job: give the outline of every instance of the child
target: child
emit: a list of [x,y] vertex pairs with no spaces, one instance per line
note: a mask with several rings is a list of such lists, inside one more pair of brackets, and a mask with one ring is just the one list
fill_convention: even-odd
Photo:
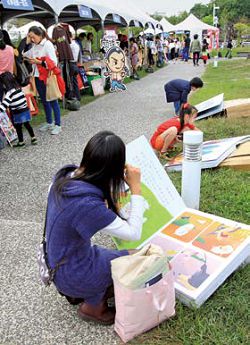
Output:
[[197,115],[197,109],[193,106],[186,103],[181,107],[180,115],[167,120],[159,126],[151,138],[150,142],[153,148],[159,152],[162,157],[168,158],[167,152],[171,148],[173,148],[173,146],[176,142],[180,142],[182,137],[181,133],[187,130],[197,130],[193,123]]
[[202,59],[204,63],[204,65],[206,65],[208,58],[208,53],[207,44],[203,44],[202,49]]
[[18,84],[14,76],[10,72],[6,72],[0,75],[0,81],[2,84],[5,91],[5,95],[3,100],[0,104],[0,111],[5,112],[8,107],[11,112],[13,118],[14,126],[16,129],[18,137],[18,142],[12,146],[17,147],[22,147],[26,144],[23,138],[22,125],[23,124],[29,133],[31,140],[32,145],[37,145],[37,140],[34,134],[33,129],[30,124],[31,117],[29,109],[27,103],[26,98],[21,88]]

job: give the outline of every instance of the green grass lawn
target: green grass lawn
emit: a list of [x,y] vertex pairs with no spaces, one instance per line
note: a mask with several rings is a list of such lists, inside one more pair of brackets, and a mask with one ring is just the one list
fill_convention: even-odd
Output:
[[[237,47],[232,49],[232,55],[233,57],[237,57],[237,52],[250,52],[250,46],[248,47]],[[225,57],[226,53],[228,49],[226,48],[222,48],[224,49],[219,49],[220,53],[221,51],[222,57]],[[211,56],[216,56],[218,55],[218,51],[216,50],[212,50],[212,52]]]
[[224,99],[227,100],[242,98],[250,98],[250,60],[244,59],[237,60],[219,61],[218,63],[218,67],[214,68],[212,62],[206,67],[206,71],[202,77],[204,84],[203,88],[197,91],[191,96],[189,100],[191,104],[197,104],[210,98],[221,93],[224,93]]
[[[249,328],[250,320],[250,264],[237,270],[199,309],[189,309],[177,301],[176,310],[176,316],[153,330],[129,342],[134,345],[141,344],[152,345],[250,345],[250,332]],[[202,171],[200,208],[202,211],[249,224],[250,220],[250,172],[244,171],[238,171],[228,168],[217,168]],[[223,91],[226,99],[250,97],[250,80],[243,78],[249,75],[250,60],[230,61],[220,62],[218,69],[208,66],[203,78],[206,84],[204,88],[192,96],[192,104],[196,104]],[[250,118],[229,119],[225,118],[211,118],[206,120],[197,121],[197,125],[204,133],[204,140],[215,139],[250,134]],[[168,174],[179,192],[181,191],[181,173],[176,172]],[[233,78],[242,79],[234,83]]]

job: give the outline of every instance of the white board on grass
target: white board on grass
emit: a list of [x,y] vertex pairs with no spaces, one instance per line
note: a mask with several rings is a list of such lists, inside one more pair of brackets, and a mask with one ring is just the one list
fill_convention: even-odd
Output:
[[[160,245],[168,256],[174,271],[176,292],[179,299],[189,306],[199,306],[206,301],[231,273],[237,269],[249,256],[250,248],[250,226],[191,209],[187,208],[144,136],[142,136],[127,145],[127,162],[140,168],[142,175],[142,189],[146,204],[145,219],[142,232],[142,241],[131,242],[114,239],[119,249],[140,247],[150,242]],[[149,222],[153,218],[155,222]]]

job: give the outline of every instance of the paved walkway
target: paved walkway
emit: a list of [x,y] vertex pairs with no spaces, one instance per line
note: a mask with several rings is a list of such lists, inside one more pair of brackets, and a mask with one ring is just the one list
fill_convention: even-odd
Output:
[[[7,345],[48,345],[113,344],[119,344],[119,339],[115,334],[112,327],[105,327],[83,322],[77,317],[76,308],[68,304],[65,299],[58,295],[53,287],[44,289],[39,283],[35,258],[36,247],[41,238],[47,191],[53,174],[64,164],[79,163],[84,145],[97,131],[107,129],[112,130],[128,142],[143,134],[149,138],[157,125],[165,119],[173,115],[173,105],[166,104],[163,86],[169,80],[176,78],[190,79],[195,76],[200,76],[204,69],[203,65],[194,69],[191,63],[187,64],[178,62],[149,75],[141,80],[128,84],[128,92],[107,95],[85,106],[77,112],[72,112],[63,118],[63,132],[58,136],[52,136],[48,133],[37,133],[39,143],[36,147],[28,145],[20,150],[8,148],[0,151],[0,222],[1,226],[0,237],[0,278],[1,282],[0,301],[0,345]],[[99,244],[111,246],[111,239],[97,235],[94,240]]]

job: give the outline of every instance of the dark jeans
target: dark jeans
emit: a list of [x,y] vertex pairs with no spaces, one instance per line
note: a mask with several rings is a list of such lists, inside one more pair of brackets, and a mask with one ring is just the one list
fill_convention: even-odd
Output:
[[175,114],[178,115],[179,115],[180,108],[181,106],[181,102],[180,101],[176,101],[174,102]]
[[163,63],[163,52],[159,51],[158,54],[158,62],[157,60],[158,64],[162,65]]
[[14,124],[14,126],[16,130],[19,142],[23,142],[23,136],[22,125],[24,125],[24,126],[27,130],[31,138],[35,137],[33,129],[30,124],[29,122],[25,122],[23,123],[18,123]]
[[73,88],[75,96],[77,99],[78,100],[80,101],[81,99],[79,88],[78,86],[77,75],[75,75],[72,77],[73,81]]
[[2,102],[4,92],[2,84],[0,82],[0,102]]
[[183,50],[183,60],[188,61],[189,55],[189,47],[184,47]]
[[198,65],[200,52],[193,52],[193,62],[194,66],[197,65]]
[[46,116],[46,120],[48,124],[52,124],[53,123],[52,116],[52,109],[53,109],[55,121],[55,125],[60,126],[60,108],[58,102],[58,100],[50,101],[46,101],[46,84],[37,77],[35,77],[35,82],[37,90],[42,102],[45,112]]

